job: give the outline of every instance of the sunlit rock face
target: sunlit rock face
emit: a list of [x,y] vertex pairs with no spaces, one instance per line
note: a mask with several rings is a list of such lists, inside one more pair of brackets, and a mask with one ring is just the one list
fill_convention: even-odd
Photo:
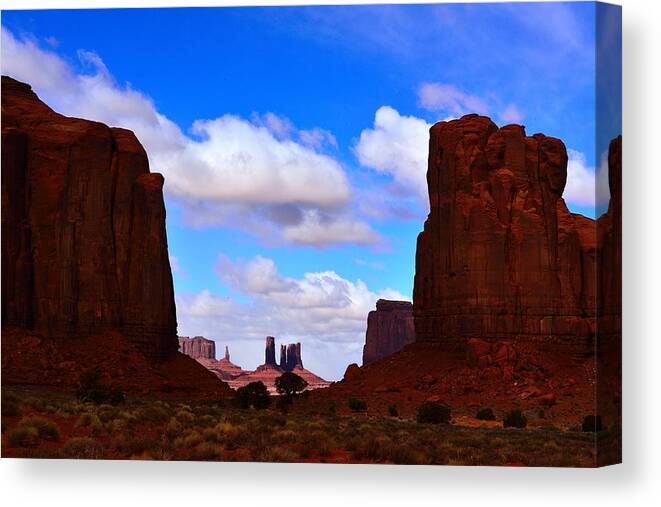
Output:
[[416,337],[419,342],[463,345],[471,337],[494,339],[540,339],[545,342],[569,339],[588,353],[595,334],[597,229],[594,220],[569,212],[562,196],[567,176],[567,151],[561,140],[539,134],[527,136],[522,126],[512,125],[499,128],[486,116],[468,115],[458,120],[438,123],[431,128],[427,179],[431,211],[418,238],[413,302]]

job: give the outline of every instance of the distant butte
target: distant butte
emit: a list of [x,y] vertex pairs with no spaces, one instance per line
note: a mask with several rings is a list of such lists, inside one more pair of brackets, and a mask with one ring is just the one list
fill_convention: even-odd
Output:
[[366,337],[363,353],[363,365],[369,364],[401,350],[406,345],[415,342],[415,332],[413,316],[413,306],[411,302],[403,301],[393,301],[381,299],[376,302],[376,309],[368,313]]
[[276,392],[275,385],[275,380],[286,371],[290,371],[298,375],[308,382],[307,390],[313,390],[327,387],[331,384],[303,367],[301,355],[301,343],[294,343],[281,346],[280,363],[279,365],[275,363],[275,337],[268,336],[266,339],[265,356],[265,363],[257,367],[255,371],[246,374],[238,377],[229,382],[230,386],[235,389],[254,381],[259,381],[263,382],[272,394]]

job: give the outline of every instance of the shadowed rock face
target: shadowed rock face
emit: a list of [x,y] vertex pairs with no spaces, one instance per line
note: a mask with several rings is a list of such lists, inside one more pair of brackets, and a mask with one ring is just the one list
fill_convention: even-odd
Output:
[[376,310],[369,312],[367,324],[366,339],[363,351],[363,365],[371,363],[400,350],[406,345],[415,342],[415,333],[413,317],[413,304],[405,301],[391,301],[382,299],[377,301]]
[[267,336],[265,346],[265,365],[277,366],[276,360],[275,347],[275,338],[271,336]]
[[427,179],[430,199],[430,212],[417,243],[414,295],[414,315],[417,341],[429,343],[439,342],[464,344],[469,337],[502,338],[581,339],[581,345],[587,353],[595,332],[596,256],[596,226],[594,220],[569,212],[562,197],[566,181],[567,154],[563,141],[540,134],[526,136],[523,127],[511,125],[499,129],[489,118],[468,114],[461,119],[436,124],[431,129]]
[[123,332],[147,357],[164,358],[177,351],[175,304],[165,228],[165,210],[162,192],[163,176],[150,172],[146,153],[132,132],[90,121],[62,116],[40,101],[28,85],[2,76],[2,325],[30,329],[41,335],[62,338],[91,335],[111,330]]
[[300,342],[297,343],[293,343],[287,344],[284,349],[285,353],[283,357],[283,353],[282,355],[284,344],[281,348],[281,358],[280,367],[285,371],[293,371],[296,367],[303,368],[303,365],[301,355],[301,346]]

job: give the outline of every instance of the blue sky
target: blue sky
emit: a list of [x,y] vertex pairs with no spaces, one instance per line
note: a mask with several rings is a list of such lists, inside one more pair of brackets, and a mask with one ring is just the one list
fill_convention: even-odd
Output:
[[602,156],[595,144],[595,7],[593,3],[558,4],[473,4],[457,5],[24,11],[2,12],[3,72],[30,83],[45,101],[61,113],[86,117],[133,129],[148,150],[152,170],[165,174],[168,235],[176,288],[180,334],[202,334],[230,347],[236,362],[251,369],[261,361],[264,335],[275,334],[279,341],[302,340],[304,364],[330,379],[340,378],[348,362],[359,362],[367,313],[378,297],[411,297],[416,239],[427,211],[424,190],[426,131],[433,122],[475,111],[489,115],[499,124],[524,123],[529,134],[540,132],[562,138],[570,152],[569,182],[565,195],[571,210],[594,216],[593,180]]

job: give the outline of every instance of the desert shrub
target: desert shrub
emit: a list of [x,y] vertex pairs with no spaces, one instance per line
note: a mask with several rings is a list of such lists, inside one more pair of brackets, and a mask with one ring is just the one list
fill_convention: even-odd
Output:
[[200,443],[191,450],[190,455],[192,459],[203,460],[207,460],[219,457],[220,455],[220,450],[217,444],[209,441],[205,441]]
[[100,459],[104,457],[105,452],[104,448],[100,443],[93,439],[88,437],[73,437],[66,442],[62,447],[60,451],[60,458],[79,459]]
[[257,460],[267,462],[296,462],[299,458],[297,453],[290,449],[284,447],[275,446],[271,447],[266,447],[256,458]]
[[450,422],[451,416],[451,408],[440,402],[427,401],[421,404],[418,409],[416,419],[418,423],[441,424],[446,424]]
[[214,426],[217,423],[216,418],[211,415],[206,414],[199,417],[197,421],[198,425],[206,428]]
[[98,434],[103,429],[103,425],[99,417],[94,413],[87,412],[80,415],[75,424],[75,427],[88,427],[93,434]]
[[364,400],[358,399],[354,397],[352,397],[348,399],[347,403],[350,410],[354,412],[362,412],[367,410],[367,404]]
[[602,431],[603,427],[602,428],[602,423],[601,416],[597,415],[597,416],[593,415],[589,415],[584,417],[581,428],[582,432],[597,432]]
[[388,414],[392,417],[399,417],[399,413],[397,408],[396,405],[390,405],[388,408]]
[[15,416],[19,415],[20,411],[20,401],[18,397],[12,393],[2,389],[1,398],[1,413],[2,417],[6,417]]
[[121,418],[117,418],[107,423],[107,427],[110,432],[117,433],[125,432],[128,426],[126,420]]
[[278,431],[273,434],[272,439],[275,443],[279,443],[283,444],[292,443],[296,442],[298,435],[298,433],[292,430],[283,429]]
[[32,416],[28,417],[25,417],[19,422],[18,427],[33,428],[37,430],[40,439],[49,440],[58,440],[60,437],[60,432],[58,426],[53,422],[40,416]]
[[8,432],[7,437],[7,443],[8,447],[35,447],[39,441],[39,433],[37,429],[33,427],[16,427]]
[[480,420],[491,421],[496,419],[495,415],[492,409],[490,408],[482,408],[477,412],[476,417],[476,419]]
[[285,427],[287,424],[287,417],[277,414],[272,414],[269,418],[268,422],[269,426],[276,427]]
[[104,423],[106,423],[118,417],[119,412],[118,408],[114,406],[106,404],[101,404],[96,411],[96,412],[100,420]]
[[403,444],[399,444],[391,447],[388,460],[396,464],[429,464],[430,460],[423,452],[408,445]]
[[167,409],[159,404],[155,403],[146,406],[140,409],[136,413],[137,418],[144,422],[156,424],[161,424],[169,421],[170,415]]
[[193,424],[195,417],[187,408],[183,408],[176,411],[175,416],[178,421],[184,425],[188,426]]
[[205,428],[202,432],[202,437],[205,442],[218,442],[218,433],[212,428]]
[[158,442],[148,435],[139,434],[134,436],[122,436],[114,442],[117,450],[123,455],[129,457],[137,456],[144,458],[145,453],[158,448]]
[[245,409],[251,408],[260,409],[265,409],[269,407],[271,403],[271,398],[265,385],[260,381],[255,381],[243,386],[236,391],[234,399],[235,404],[240,408]]
[[102,384],[101,379],[102,375],[100,370],[97,368],[82,373],[79,377],[76,393],[78,399],[84,402],[89,402],[97,404],[104,404],[117,405],[124,402],[125,398],[124,394],[118,386]]
[[175,440],[174,445],[178,447],[191,448],[196,446],[203,441],[202,437],[199,432],[193,430],[180,437]]
[[45,402],[42,400],[33,396],[29,396],[23,399],[22,404],[33,409],[38,412],[44,412]]
[[168,439],[173,440],[179,436],[183,430],[183,426],[181,424],[176,418],[172,417],[169,421],[165,428],[165,434]]
[[512,410],[507,413],[503,421],[503,425],[506,429],[508,427],[519,428],[525,428],[527,425],[527,419],[520,410]]

